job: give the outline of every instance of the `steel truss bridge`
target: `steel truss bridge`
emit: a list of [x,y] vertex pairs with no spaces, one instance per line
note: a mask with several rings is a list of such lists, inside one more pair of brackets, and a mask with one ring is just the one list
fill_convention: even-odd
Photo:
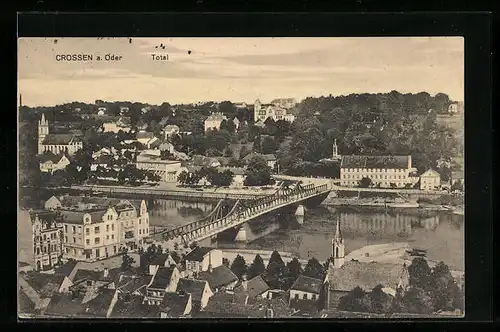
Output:
[[293,189],[286,187],[281,187],[273,194],[249,200],[237,200],[232,204],[226,200],[220,200],[211,213],[204,218],[170,230],[164,230],[159,232],[164,240],[170,243],[174,243],[188,245],[216,235],[221,232],[241,225],[253,219],[278,209],[318,196],[327,194],[332,190],[328,183],[318,184],[311,183],[306,185],[297,184]]

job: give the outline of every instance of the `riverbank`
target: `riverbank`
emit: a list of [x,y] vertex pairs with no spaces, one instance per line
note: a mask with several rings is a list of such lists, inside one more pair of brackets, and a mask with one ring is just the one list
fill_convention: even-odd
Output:
[[[222,252],[222,257],[228,259],[231,263],[239,255],[243,257],[248,265],[252,263],[256,255],[259,254],[263,260],[266,267],[273,251],[274,250],[268,250],[246,249],[233,249],[219,248]],[[280,251],[280,255],[284,263],[286,264],[291,261],[297,256],[292,253],[288,252]],[[299,259],[299,261],[303,267],[307,264],[307,260]]]

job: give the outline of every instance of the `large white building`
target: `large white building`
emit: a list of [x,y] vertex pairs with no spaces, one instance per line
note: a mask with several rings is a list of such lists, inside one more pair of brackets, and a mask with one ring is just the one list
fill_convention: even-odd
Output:
[[412,175],[418,170],[412,167],[412,160],[410,155],[406,156],[369,156],[348,155],[342,156],[340,170],[341,185],[351,187],[359,185],[359,181],[364,178],[369,178],[373,186],[377,186],[389,188],[394,187],[401,188],[409,185],[413,185],[418,181],[418,177]]
[[226,116],[221,113],[213,113],[205,120],[204,125],[205,132],[216,129],[216,130],[220,130],[221,123],[225,120],[227,121],[228,120]]
[[45,202],[45,210],[56,211],[59,217],[58,223],[62,228],[64,236],[63,244],[65,257],[79,260],[92,261],[106,258],[118,254],[122,248],[132,248],[142,244],[145,238],[149,237],[149,215],[145,201],[135,201],[111,199],[95,199],[83,197],[72,197],[68,196],[58,197],[53,196]]
[[45,118],[44,114],[42,113],[41,119],[38,123],[38,154],[41,154],[46,151],[49,151],[55,154],[66,153],[72,155],[77,151],[83,148],[83,143],[81,139],[75,135],[71,134],[49,134],[49,122]]
[[177,177],[181,169],[181,161],[175,160],[165,160],[161,159],[160,154],[160,150],[146,150],[137,155],[136,162],[136,168],[144,170],[153,171],[161,177],[161,181],[166,182],[177,182]]
[[431,169],[430,169],[420,175],[420,189],[425,190],[436,190],[440,188],[441,182],[440,174],[437,172]]
[[288,114],[287,108],[284,107],[279,103],[263,104],[257,99],[254,104],[254,122],[265,122],[268,118],[272,118],[274,121],[285,120],[283,121],[293,122],[295,118],[292,114]]

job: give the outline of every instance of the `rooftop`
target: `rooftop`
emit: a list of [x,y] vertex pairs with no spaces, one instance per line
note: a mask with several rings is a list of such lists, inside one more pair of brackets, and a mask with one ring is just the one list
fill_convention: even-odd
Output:
[[185,311],[191,296],[190,294],[166,293],[160,306],[161,312],[165,312],[171,317],[179,317],[183,315]]
[[341,163],[341,168],[375,168],[382,169],[386,168],[401,169],[407,169],[409,166],[410,156],[370,156],[350,155],[342,156]]
[[174,269],[176,268],[175,266],[167,267],[160,266],[155,274],[151,283],[148,287],[153,288],[160,289],[164,289],[168,287],[169,287]]
[[374,262],[367,263],[355,261],[348,261],[340,268],[329,270],[329,275],[330,289],[340,291],[350,291],[358,286],[366,291],[370,291],[374,288],[379,285],[386,287],[396,288],[398,284],[404,268],[402,265],[397,264]]
[[206,247],[197,247],[191,251],[185,256],[185,260],[188,261],[196,261],[200,262],[204,260],[203,259],[210,251],[214,250],[214,248]]
[[33,289],[42,297],[50,297],[54,294],[58,292],[63,282],[65,275],[57,274],[47,274],[35,272],[28,272],[24,278]]
[[240,292],[248,294],[249,297],[253,298],[258,296],[270,289],[269,285],[265,282],[261,275],[255,277],[252,279],[247,281],[247,282],[246,290],[241,283],[235,290],[235,292],[241,293]]
[[140,131],[136,133],[136,139],[150,139],[154,137],[154,133],[152,132]]
[[160,314],[159,307],[157,306],[150,306],[143,303],[144,297],[139,295],[125,294],[119,294],[117,301],[114,306],[113,310],[109,318],[159,318]]
[[207,282],[203,280],[190,279],[186,278],[180,278],[177,287],[176,291],[177,293],[181,292],[188,293],[192,295],[192,301],[196,301],[197,302],[201,301]]
[[226,286],[234,282],[238,281],[238,277],[227,267],[224,265],[223,265],[213,268],[211,272],[207,271],[200,272],[198,278],[202,280],[206,280],[211,288],[212,289],[217,289],[221,287]]
[[296,290],[311,293],[320,294],[323,284],[322,280],[309,277],[304,275],[300,275],[296,280],[290,289],[292,290]]
[[98,208],[100,209],[82,211],[60,210],[60,214],[62,218],[62,223],[79,224],[84,224],[84,215],[89,214],[93,223],[97,222],[101,222],[103,217],[107,211],[107,209]]
[[73,134],[48,134],[44,139],[42,144],[45,145],[67,145],[72,142],[81,142],[81,141],[78,137]]

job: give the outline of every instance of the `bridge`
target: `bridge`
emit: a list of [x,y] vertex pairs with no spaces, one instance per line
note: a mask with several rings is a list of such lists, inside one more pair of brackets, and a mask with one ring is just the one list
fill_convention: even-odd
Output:
[[212,212],[204,218],[170,230],[162,230],[155,235],[161,235],[162,240],[167,242],[167,244],[188,245],[216,235],[221,232],[241,225],[253,219],[284,207],[317,198],[323,200],[329,193],[331,189],[328,183],[311,183],[303,185],[298,184],[293,188],[281,187],[274,193],[270,195],[249,200],[237,200],[232,204],[226,200],[220,200]]

